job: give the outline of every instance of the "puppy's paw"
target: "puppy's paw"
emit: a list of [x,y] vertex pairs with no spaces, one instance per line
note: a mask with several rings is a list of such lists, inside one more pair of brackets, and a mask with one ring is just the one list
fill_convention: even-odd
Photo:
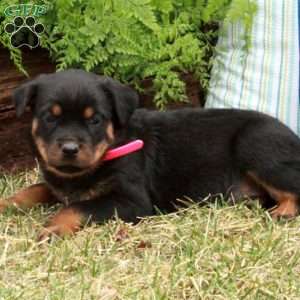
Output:
[[294,218],[299,214],[298,209],[296,206],[285,206],[281,205],[276,208],[270,211],[270,214],[273,220],[277,220],[284,219],[288,220]]
[[50,238],[54,236],[58,236],[61,237],[73,234],[77,231],[80,230],[82,222],[82,217],[81,213],[73,208],[68,207],[70,208],[64,208],[60,211],[51,219],[49,225],[44,228],[39,236],[38,241],[44,240]]
[[44,228],[40,233],[38,237],[38,241],[50,240],[56,237],[63,237],[68,236],[74,234],[74,230],[73,232],[70,228],[68,228],[62,225],[52,225],[54,226],[49,226]]

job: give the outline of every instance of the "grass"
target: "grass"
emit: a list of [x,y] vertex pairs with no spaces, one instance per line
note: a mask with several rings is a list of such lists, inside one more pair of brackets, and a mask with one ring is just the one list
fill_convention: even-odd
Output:
[[[119,220],[109,222],[105,225],[88,227],[72,238],[58,239],[50,243],[44,242],[40,243],[36,242],[37,235],[47,217],[57,209],[39,207],[26,212],[11,209],[0,216],[0,299],[54,299],[101,299],[105,300],[114,299],[300,299],[300,235],[299,230],[300,218],[287,222],[272,222],[268,214],[255,205],[251,210],[242,203],[233,207],[214,205],[200,208],[194,205],[177,213],[144,219],[136,226],[126,224]],[[0,176],[0,192],[4,196],[9,195],[22,186],[26,186],[39,180],[36,171],[13,176]]]

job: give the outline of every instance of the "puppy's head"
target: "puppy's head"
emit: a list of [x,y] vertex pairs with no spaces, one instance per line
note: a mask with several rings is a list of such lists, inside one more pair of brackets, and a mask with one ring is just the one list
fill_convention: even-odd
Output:
[[30,106],[33,112],[32,133],[34,143],[38,151],[39,156],[47,170],[61,177],[73,177],[80,176],[96,168],[99,164],[104,154],[114,139],[114,131],[126,126],[133,112],[138,104],[138,96],[133,90],[107,77],[101,77],[94,74],[79,70],[70,70],[47,75],[41,75],[36,79],[22,85],[16,89],[13,95],[13,99],[18,117],[24,113],[26,106]]

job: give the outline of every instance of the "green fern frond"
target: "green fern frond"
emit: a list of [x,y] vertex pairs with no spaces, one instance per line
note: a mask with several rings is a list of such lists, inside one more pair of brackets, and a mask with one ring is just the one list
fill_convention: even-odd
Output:
[[[208,55],[214,51],[213,41],[216,37],[217,30],[206,30],[211,24],[220,23],[241,22],[245,29],[245,45],[249,46],[253,17],[256,12],[256,0],[109,0],[58,0],[54,1],[46,0],[36,0],[34,4],[45,4],[48,9],[47,13],[37,19],[46,27],[41,39],[41,46],[49,51],[51,57],[56,64],[58,71],[71,67],[77,67],[98,73],[112,76],[126,83],[134,84],[139,88],[139,82],[143,79],[151,77],[154,85],[156,105],[162,110],[168,102],[186,100],[186,86],[180,77],[181,73],[191,72],[198,78],[203,87],[207,87],[212,60]],[[5,24],[13,19],[4,15],[4,10],[7,6],[19,4],[20,0],[0,0],[0,44],[9,49],[11,58],[16,66],[22,73],[27,74],[22,63],[22,54],[20,50],[12,47],[9,41],[9,36],[4,30]],[[21,3],[31,3],[31,0],[25,0]]]

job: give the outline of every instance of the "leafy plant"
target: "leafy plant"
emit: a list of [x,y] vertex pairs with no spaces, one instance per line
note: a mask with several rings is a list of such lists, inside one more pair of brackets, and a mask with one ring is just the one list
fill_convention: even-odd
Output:
[[[56,64],[59,71],[71,67],[78,67],[90,71],[115,77],[123,82],[134,84],[137,88],[141,88],[141,80],[149,77],[153,79],[156,105],[161,109],[170,101],[186,101],[185,84],[180,78],[180,74],[189,72],[194,74],[199,80],[203,87],[207,87],[210,66],[212,61],[213,41],[218,33],[214,25],[211,29],[211,24],[225,23],[242,21],[245,27],[245,45],[249,45],[249,33],[252,23],[252,18],[256,9],[255,0],[117,0],[58,0],[54,1],[36,1],[35,4],[44,4],[47,8],[47,13],[38,19],[45,25],[45,31],[41,39],[41,46],[49,50],[50,55]],[[12,19],[5,16],[3,12],[7,6],[21,2],[16,0],[1,0],[0,5],[0,43],[10,49],[11,57],[17,67],[25,73],[22,63],[20,50],[12,47],[9,42],[9,37],[4,31],[4,25]],[[25,3],[30,1],[21,1]]]

